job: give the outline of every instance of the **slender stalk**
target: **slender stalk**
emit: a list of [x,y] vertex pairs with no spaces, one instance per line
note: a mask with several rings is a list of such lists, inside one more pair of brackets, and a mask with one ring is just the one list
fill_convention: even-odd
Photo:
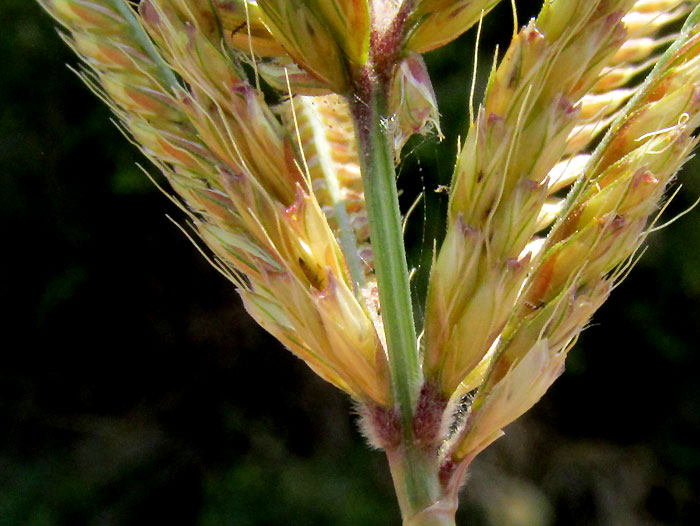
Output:
[[[458,504],[457,493],[449,494],[444,491],[439,479],[439,470],[436,456],[433,451],[422,450],[412,445],[404,444],[397,449],[386,451],[395,488],[403,519],[404,526],[455,526],[455,516]],[[415,493],[410,493],[411,489],[407,487],[407,482],[416,475],[420,476],[422,493],[419,495]]]
[[395,404],[398,408],[402,430],[401,443],[396,449],[386,450],[403,518],[404,524],[413,526],[454,525],[454,510],[440,505],[443,493],[440,485],[437,453],[431,448],[423,448],[416,442],[414,434],[414,414],[422,379],[415,329],[395,178],[394,157],[386,124],[388,120],[385,91],[381,81],[368,74],[360,80],[352,106],[357,135],[361,166],[382,316],[384,324]]
[[406,257],[402,233],[393,154],[385,124],[387,120],[386,97],[383,87],[366,76],[366,87],[352,105],[354,119],[357,133],[361,167],[382,317],[386,336],[394,398],[400,412],[405,438],[412,437],[413,413],[422,380],[413,315]]

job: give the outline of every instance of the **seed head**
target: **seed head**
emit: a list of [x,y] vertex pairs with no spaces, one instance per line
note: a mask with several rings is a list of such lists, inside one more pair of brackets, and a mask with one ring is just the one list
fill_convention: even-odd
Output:
[[[426,452],[440,449],[444,480],[501,434],[503,427],[534,405],[561,372],[567,353],[596,310],[629,270],[674,177],[698,141],[693,135],[700,124],[700,35],[696,10],[678,35],[672,26],[698,2],[678,0],[546,0],[539,15],[518,32],[490,73],[486,93],[459,152],[451,185],[446,236],[431,269],[421,354],[425,384],[416,404],[414,422],[399,419],[392,388],[382,316],[374,270],[356,133],[366,131],[358,110],[369,101],[367,114],[393,132],[396,163],[409,136],[440,129],[436,98],[421,54],[455,39],[498,2],[489,0],[141,0],[137,9],[125,0],[39,0],[64,28],[64,38],[82,58],[85,83],[112,107],[123,130],[165,175],[192,227],[211,251],[213,265],[235,284],[250,315],[316,372],[359,402],[377,444],[396,449],[407,431]],[[467,395],[471,402],[455,422],[451,412]],[[654,67],[649,81],[637,80]],[[451,439],[441,445],[447,428]]]
[[[571,158],[570,172],[578,173],[579,183],[571,192],[559,214],[559,219],[544,240],[534,242],[533,260],[509,319],[498,338],[496,348],[489,351],[489,373],[470,374],[465,382],[470,389],[475,387],[474,376],[482,380],[464,430],[453,445],[453,458],[471,458],[500,435],[502,427],[530,408],[544,393],[562,370],[565,357],[577,336],[629,268],[631,259],[648,232],[650,218],[658,210],[666,189],[698,141],[691,134],[700,124],[700,72],[697,68],[698,36],[696,28],[689,26],[675,52],[664,59],[652,77],[653,81],[644,85],[622,111],[619,96],[611,97],[615,118],[604,139],[591,155],[579,154]],[[553,184],[559,188],[569,169],[560,166],[551,172]],[[640,2],[641,9],[650,10],[654,7],[651,2]],[[634,19],[637,12],[634,7],[623,19]],[[609,61],[620,60],[617,52]],[[607,75],[605,68],[599,75]]]
[[[120,0],[43,0],[43,4],[65,28],[67,41],[80,53],[90,71],[84,75],[91,87],[112,106],[126,132],[141,145],[143,152],[160,168],[179,197],[178,203],[203,241],[212,250],[215,266],[237,286],[245,305],[254,318],[316,372],[363,403],[390,408],[391,398],[382,330],[376,306],[366,300],[373,283],[371,270],[358,265],[354,275],[341,247],[346,232],[357,248],[347,258],[361,262],[358,253],[367,235],[361,220],[364,208],[353,134],[347,130],[347,106],[340,100],[321,102],[304,110],[303,98],[295,109],[271,109],[261,93],[249,83],[239,60],[246,52],[236,49],[236,38],[223,40],[223,27],[241,14],[241,2],[216,1],[187,1],[143,0],[137,12]],[[255,44],[271,53],[275,48],[260,24],[276,11],[272,1],[264,14],[254,1],[242,6],[259,38]],[[343,70],[346,59],[333,61],[317,42],[306,43],[304,50],[325,57],[322,63]],[[303,132],[309,122],[311,135],[297,137],[289,127],[298,108]],[[347,224],[325,215],[324,207],[337,204],[350,219]],[[316,15],[304,5],[285,13],[308,17],[304,27],[312,29]],[[333,181],[336,194],[329,196],[315,181]],[[319,25],[309,34],[322,40],[326,25]],[[286,44],[281,53],[275,60],[289,59]],[[308,67],[305,74],[318,72]]]

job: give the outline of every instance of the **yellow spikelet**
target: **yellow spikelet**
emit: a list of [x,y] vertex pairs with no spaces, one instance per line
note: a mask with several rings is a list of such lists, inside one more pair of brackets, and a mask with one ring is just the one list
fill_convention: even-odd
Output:
[[419,0],[414,11],[411,15],[413,26],[409,31],[406,46],[409,50],[422,53],[435,49],[448,43],[455,39],[479,21],[480,17],[489,12],[501,0]]
[[254,318],[320,375],[361,402],[386,406],[391,403],[385,352],[380,334],[361,294],[355,295],[344,255],[312,188],[312,182],[301,168],[303,159],[292,143],[289,133],[259,92],[248,83],[234,55],[230,55],[222,41],[221,18],[208,2],[144,0],[136,13],[124,0],[44,0],[43,4],[66,29],[66,38],[91,68],[84,77],[94,90],[111,105],[130,134],[167,177],[199,235],[216,255],[215,266],[235,284]]
[[286,51],[278,41],[274,39],[264,24],[259,6],[255,2],[248,0],[214,0],[214,5],[226,39],[232,47],[245,53],[252,51],[256,55],[262,57],[277,57],[286,55]]
[[347,103],[336,94],[322,97],[297,96],[282,105],[280,111],[288,133],[293,137],[298,133],[299,141],[298,147],[303,155],[314,192],[346,257],[350,273],[357,290],[362,293],[368,286],[374,289],[373,270],[368,225],[354,129]]
[[554,171],[562,176],[554,177],[550,173],[550,186],[556,181],[557,187],[550,187],[550,193],[558,192],[567,183],[573,183],[580,174],[581,162],[574,161],[578,157],[585,158],[591,145],[608,127],[619,114],[623,106],[635,92],[634,79],[641,73],[650,69],[658,59],[663,50],[677,35],[672,33],[664,36],[663,31],[670,25],[689,12],[694,2],[678,0],[638,0],[622,19],[626,32],[625,39],[617,52],[608,60],[591,89],[581,97],[579,104],[581,108],[578,120],[568,139],[566,155]]
[[349,85],[349,71],[343,52],[322,13],[305,2],[288,2],[284,0],[258,0],[258,4],[263,22],[273,36],[295,60],[308,72],[336,93],[347,93]]
[[685,26],[681,39],[661,60],[649,82],[643,85],[621,114],[582,170],[582,181],[572,192],[557,224],[542,245],[525,282],[511,317],[503,331],[471,410],[465,429],[453,446],[453,459],[471,458],[499,436],[502,428],[534,405],[560,373],[568,350],[594,313],[632,264],[631,259],[648,232],[649,219],[659,207],[668,186],[699,140],[691,135],[700,125],[700,34],[697,16]]
[[[544,223],[543,211],[558,206],[548,200],[548,174],[564,153],[568,137],[579,115],[575,103],[596,80],[606,60],[613,56],[623,41],[624,33],[621,16],[634,3],[628,0],[583,2],[575,9],[567,2],[547,2],[540,15],[516,36],[499,66],[491,75],[486,96],[462,148],[451,187],[447,240],[457,240],[441,250],[431,275],[426,317],[425,354],[427,374],[440,384],[445,396],[450,396],[465,377],[484,357],[506,323],[529,265],[529,255],[522,252]],[[460,339],[454,331],[461,326],[486,328],[485,335],[477,339]],[[489,299],[488,309],[481,298]]]
[[393,116],[394,136],[394,147],[396,158],[400,158],[401,151],[409,138],[415,134],[425,134],[435,130],[442,139],[439,121],[439,115],[436,98],[426,66],[421,56],[415,53],[409,52],[396,68],[389,90],[389,104],[390,112]]

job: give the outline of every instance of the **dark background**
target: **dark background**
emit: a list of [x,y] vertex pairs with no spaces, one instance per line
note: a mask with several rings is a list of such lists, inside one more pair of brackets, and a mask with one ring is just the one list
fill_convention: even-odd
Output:
[[[233,288],[209,266],[165,215],[181,216],[135,166],[146,162],[109,122],[110,114],[64,65],[77,62],[57,36],[48,17],[30,0],[0,0],[0,297],[2,301],[0,359],[0,525],[112,525],[176,523],[210,525],[398,525],[398,513],[383,455],[364,446],[348,398],[321,381],[248,319]],[[572,525],[700,525],[700,401],[698,341],[700,337],[700,213],[698,209],[650,238],[644,259],[599,314],[570,357],[567,371],[541,403],[475,462],[463,499],[459,524],[507,526]],[[428,200],[427,223],[420,212],[411,223],[412,262],[420,265],[422,233],[440,232],[440,199],[431,189],[449,180],[457,135],[464,132],[473,43],[472,33],[428,57],[449,141],[419,140],[401,172],[405,207],[425,184]],[[490,18],[483,35],[482,60],[488,64],[494,43],[506,45],[513,27],[506,1]],[[700,163],[691,161],[681,179],[684,187],[669,209],[667,219],[686,209],[700,193]],[[519,2],[521,22],[536,12],[534,3]]]

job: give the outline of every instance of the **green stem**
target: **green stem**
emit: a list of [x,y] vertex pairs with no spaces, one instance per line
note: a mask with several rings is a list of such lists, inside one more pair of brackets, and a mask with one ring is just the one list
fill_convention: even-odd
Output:
[[362,175],[382,318],[384,324],[394,397],[394,401],[398,406],[406,440],[412,437],[413,413],[422,380],[412,308],[405,249],[403,241],[398,197],[395,180],[394,157],[385,123],[387,119],[386,98],[383,88],[377,82],[366,78],[367,87],[353,103],[353,114],[357,133]]
[[[437,456],[434,452],[419,449],[414,447],[408,448],[404,445],[395,450],[387,451],[387,455],[395,488],[403,519],[404,526],[454,526],[458,501],[456,493],[450,494],[444,491],[440,483]],[[419,498],[406,487],[406,481],[411,479],[412,474],[421,474],[423,487],[427,492]]]
[[358,81],[355,99],[351,101],[357,134],[362,174],[382,317],[385,332],[394,399],[401,421],[401,444],[397,449],[387,452],[403,517],[407,524],[450,524],[433,522],[417,522],[411,517],[417,517],[437,500],[441,492],[438,477],[437,455],[433,452],[426,453],[415,442],[413,425],[415,408],[422,380],[422,376],[416,336],[395,176],[394,156],[387,127],[387,110],[386,93],[381,81],[367,74]]

